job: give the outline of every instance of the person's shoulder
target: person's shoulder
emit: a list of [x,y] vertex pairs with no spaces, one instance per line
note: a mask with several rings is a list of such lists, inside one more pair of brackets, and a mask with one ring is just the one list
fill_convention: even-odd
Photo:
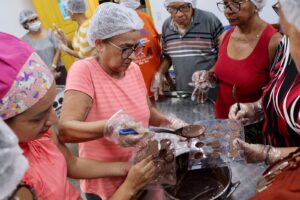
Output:
[[130,70],[135,70],[133,71],[139,70],[140,70],[140,69],[139,65],[134,62],[131,62],[130,66],[129,67]]
[[81,59],[76,61],[72,64],[70,68],[70,72],[74,71],[78,71],[85,72],[90,71],[93,67],[97,65],[97,62],[95,58],[93,57],[86,57],[88,58]]
[[172,20],[172,19],[173,18],[169,17],[166,19],[165,20],[163,24],[163,27],[169,26],[171,24]]
[[209,11],[204,10],[196,8],[193,10],[195,11],[195,15],[198,20],[202,19],[203,20],[214,20],[219,18],[213,13]]
[[91,20],[92,19],[89,19],[85,20],[81,26],[82,27],[86,28],[89,27]]
[[144,18],[150,19],[150,17],[145,13],[141,11],[136,11],[139,17],[143,19]]
[[21,37],[22,40],[27,42],[29,38],[27,37],[29,37],[27,32],[26,34]]

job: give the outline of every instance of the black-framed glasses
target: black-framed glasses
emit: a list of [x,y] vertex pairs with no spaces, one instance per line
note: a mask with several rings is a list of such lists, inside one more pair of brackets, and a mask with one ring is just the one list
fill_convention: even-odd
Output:
[[268,167],[263,174],[263,175],[259,180],[257,183],[256,187],[259,193],[260,192],[264,190],[270,186],[274,181],[277,176],[278,175],[285,170],[292,169],[294,169],[300,166],[300,148],[299,148],[294,152],[290,153],[287,157],[284,158],[279,160]]
[[226,2],[222,1],[217,3],[217,8],[218,6],[219,11],[224,12],[225,12],[227,8],[232,12],[235,13],[239,12],[241,7],[241,4],[245,3],[251,0],[246,0],[244,1],[234,1]]
[[9,199],[10,200],[38,200],[38,198],[33,188],[30,186],[26,184],[22,183],[20,183],[17,187],[15,191],[14,191],[12,195]]
[[27,20],[23,23],[27,23],[25,24],[29,23],[32,23],[40,19],[38,17],[34,17],[34,18]]
[[171,14],[177,14],[178,11],[182,12],[180,13],[185,13],[191,10],[192,7],[191,4],[186,4],[184,5],[183,5],[177,8],[171,7],[167,7],[167,11]]
[[108,41],[109,44],[117,48],[121,51],[122,58],[125,59],[129,58],[129,56],[131,56],[133,52],[137,55],[139,55],[142,51],[144,47],[144,45],[140,42],[139,42],[131,47],[121,47],[117,45],[110,41]]
[[279,3],[278,2],[273,5],[272,6],[273,9],[278,16],[279,14]]

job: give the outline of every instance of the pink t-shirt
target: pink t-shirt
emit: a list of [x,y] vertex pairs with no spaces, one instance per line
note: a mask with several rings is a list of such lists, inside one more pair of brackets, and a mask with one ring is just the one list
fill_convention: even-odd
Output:
[[[88,95],[92,98],[93,102],[92,106],[87,116],[86,121],[92,121],[108,119],[115,113],[121,109],[131,116],[137,121],[142,122],[145,127],[148,127],[150,117],[150,113],[146,98],[147,92],[139,66],[132,62],[128,69],[127,69],[125,77],[120,80],[116,80],[106,73],[94,58],[90,57],[83,60],[76,61],[72,66],[68,74],[66,90],[76,90],[84,93]],[[131,156],[131,150],[119,146],[103,138],[92,141],[81,143],[79,145],[79,153],[80,157],[89,158],[104,161],[128,161]],[[89,180],[81,180],[81,189],[86,193],[91,193],[99,195],[104,200],[108,199],[124,181],[125,177],[115,177],[111,178],[105,178]]]
[[67,164],[65,159],[63,155],[52,141],[51,134],[47,131],[40,139],[25,143],[20,144],[25,156],[29,162],[29,168],[25,174],[22,181],[34,188],[36,192],[38,197],[43,200],[82,200],[79,193],[70,183],[67,178]]

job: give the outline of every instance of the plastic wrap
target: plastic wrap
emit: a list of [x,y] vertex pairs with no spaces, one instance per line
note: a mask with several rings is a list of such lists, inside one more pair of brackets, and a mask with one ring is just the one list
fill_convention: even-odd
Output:
[[155,177],[151,183],[149,184],[153,184],[155,185],[160,184],[175,185],[176,183],[176,162],[175,164],[176,148],[175,143],[177,142],[174,138],[170,137],[166,137],[166,135],[162,134],[156,134],[151,140],[147,141],[147,145],[144,146],[144,148],[140,148],[136,153],[134,157],[133,162],[136,163],[140,161],[150,155],[154,156],[153,157],[153,160],[156,166],[156,173]]
[[206,129],[201,137],[191,139],[190,142],[189,164],[188,169],[191,170],[204,168],[219,167],[227,166],[231,162],[244,162],[245,160],[243,150],[235,148],[233,143],[234,139],[239,138],[244,140],[244,131],[243,127],[238,121],[234,120],[221,120],[216,119],[212,120],[205,120],[196,122],[195,124],[205,125]]
[[192,101],[196,101],[198,103],[205,103],[208,98],[208,93],[210,89],[216,87],[217,80],[213,72],[208,71],[204,70],[200,70],[195,72],[192,77],[192,83],[189,83],[189,85],[194,87],[194,90],[191,97]]
[[114,114],[107,122],[106,127],[104,131],[104,137],[109,140],[124,147],[133,147],[144,141],[152,137],[153,135],[148,129],[144,128],[143,124],[140,122],[135,121],[135,119],[130,116],[124,111],[120,110]]

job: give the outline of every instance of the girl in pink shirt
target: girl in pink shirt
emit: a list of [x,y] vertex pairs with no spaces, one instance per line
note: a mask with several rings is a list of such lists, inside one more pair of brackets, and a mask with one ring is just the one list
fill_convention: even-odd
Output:
[[24,155],[29,160],[29,167],[22,181],[34,188],[39,198],[45,200],[77,200],[82,199],[79,192],[68,182],[67,177],[81,179],[89,179],[107,176],[117,177],[118,176],[124,176],[128,173],[126,180],[111,197],[111,199],[129,199],[153,177],[155,168],[150,156],[129,169],[129,165],[125,162],[106,163],[98,161],[86,159],[76,158],[65,145],[58,141],[56,132],[50,127],[58,121],[52,107],[53,101],[56,94],[56,86],[52,74],[44,63],[31,47],[24,42],[10,35],[4,33],[0,33],[0,67],[3,73],[0,77],[0,116],[9,126],[14,131],[18,138]]

